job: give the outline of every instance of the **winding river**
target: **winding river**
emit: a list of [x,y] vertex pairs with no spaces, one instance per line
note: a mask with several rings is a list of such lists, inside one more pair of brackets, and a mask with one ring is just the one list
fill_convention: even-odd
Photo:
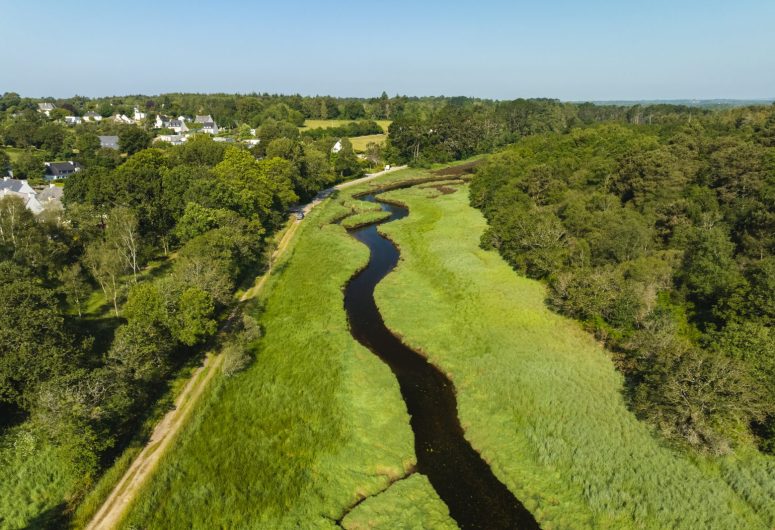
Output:
[[[374,299],[374,287],[398,264],[399,252],[395,245],[377,232],[378,223],[351,230],[351,235],[369,247],[371,256],[367,267],[355,275],[345,287],[345,306],[353,337],[388,364],[397,378],[411,419],[411,426],[414,432],[417,470],[428,477],[435,490],[448,507],[452,517],[462,529],[539,529],[535,519],[502,483],[494,475],[489,467],[465,439],[458,417],[454,386],[448,378],[421,355],[405,345],[386,328]],[[379,201],[371,194],[359,198],[376,203],[391,214],[386,223],[408,216],[407,208]]]

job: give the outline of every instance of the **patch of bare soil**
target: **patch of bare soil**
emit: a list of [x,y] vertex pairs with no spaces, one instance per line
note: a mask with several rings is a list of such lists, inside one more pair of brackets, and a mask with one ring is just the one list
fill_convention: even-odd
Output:
[[476,167],[483,162],[483,159],[477,160],[454,166],[448,167],[433,171],[431,173],[438,176],[446,176],[457,177],[465,175],[470,175],[474,173]]

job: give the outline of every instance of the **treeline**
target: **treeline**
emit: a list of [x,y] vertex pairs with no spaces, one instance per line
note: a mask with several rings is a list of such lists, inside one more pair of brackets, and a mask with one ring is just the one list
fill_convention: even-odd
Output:
[[576,104],[547,99],[520,99],[512,101],[484,101],[465,98],[450,98],[439,105],[428,103],[422,107],[408,107],[394,120],[389,129],[387,155],[392,161],[417,165],[448,162],[462,159],[510,144],[525,136],[546,133],[564,133],[574,128],[612,122],[636,125],[658,125],[668,128],[676,127],[700,121],[710,127],[733,127],[737,121],[745,121],[751,109],[741,108],[722,112],[696,107],[665,105],[604,106],[588,103]]
[[[290,206],[333,184],[345,173],[357,175],[362,170],[347,144],[339,154],[331,154],[329,140],[303,141],[279,136],[269,143],[260,159],[246,147],[215,142],[205,135],[196,136],[182,146],[143,149],[110,165],[93,165],[69,177],[65,184],[65,211],[57,215],[35,217],[17,197],[0,198],[0,413],[4,420],[0,429],[21,428],[40,444],[63,446],[84,487],[132,436],[166,387],[169,377],[212,339],[232,303],[236,285],[255,276],[264,266],[268,252],[267,237],[284,225]],[[226,367],[231,374],[250,361],[246,346],[258,333],[255,323],[238,321],[230,334],[241,338],[228,343]]]
[[775,451],[775,108],[759,107],[708,114],[658,126],[605,125],[530,136],[490,158],[479,169],[471,185],[471,203],[482,210],[491,225],[481,239],[483,247],[496,249],[517,271],[549,282],[549,305],[581,321],[615,352],[615,362],[625,375],[632,408],[670,438],[717,454],[729,451],[735,444],[755,440],[763,451]]
[[89,111],[94,111],[106,118],[118,113],[132,117],[135,107],[143,113],[193,116],[199,114],[209,114],[221,125],[231,128],[243,122],[255,128],[268,119],[289,121],[301,127],[305,119],[346,119],[350,120],[377,119],[390,119],[402,113],[405,107],[421,103],[424,99],[401,96],[390,97],[384,93],[380,97],[362,99],[354,98],[336,98],[329,96],[274,95],[266,94],[165,94],[157,96],[134,95],[117,97],[91,98],[77,96],[70,98],[25,98],[15,93],[5,93],[0,99],[0,112],[21,113],[27,110],[37,111],[37,103],[44,101],[52,103],[58,108],[53,111],[53,118],[61,118],[67,115],[82,116]]

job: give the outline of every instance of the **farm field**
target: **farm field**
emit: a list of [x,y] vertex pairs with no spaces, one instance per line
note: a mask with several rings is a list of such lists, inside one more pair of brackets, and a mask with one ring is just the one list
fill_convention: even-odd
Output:
[[[325,128],[333,128],[363,120],[325,120],[307,119],[304,124],[304,126],[299,128],[301,131],[305,130]],[[386,133],[390,124],[392,123],[392,120],[374,120],[383,130]]]
[[387,140],[387,134],[378,134],[376,135],[371,135],[361,136],[350,138],[353,148],[357,152],[365,152],[369,143],[375,143],[381,145]]
[[552,313],[544,304],[545,292],[541,283],[518,276],[495,252],[479,249],[479,238],[486,225],[480,213],[469,206],[466,185],[452,195],[431,188],[390,191],[384,197],[407,204],[411,214],[405,219],[379,227],[401,248],[402,262],[377,288],[376,299],[388,327],[446,372],[457,388],[460,419],[473,446],[479,450],[497,475],[534,514],[543,528],[771,528],[775,522],[771,500],[775,495],[775,460],[748,453],[716,460],[693,458],[668,448],[628,411],[621,395],[623,382],[606,352],[574,322]]

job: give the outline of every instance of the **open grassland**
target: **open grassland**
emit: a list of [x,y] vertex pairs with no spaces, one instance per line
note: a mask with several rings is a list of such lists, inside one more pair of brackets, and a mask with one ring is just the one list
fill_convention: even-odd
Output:
[[425,475],[415,474],[395,483],[384,492],[362,502],[342,520],[342,527],[348,530],[392,530],[398,528],[408,530],[424,530],[428,529],[439,530],[456,529],[457,525],[450,517],[446,506],[438,496]]
[[[360,121],[364,121],[366,119],[352,120],[343,119],[339,120],[322,120],[306,119],[304,125],[305,126],[299,128],[301,131],[313,129],[330,128],[340,127],[341,126]],[[386,133],[393,120],[374,120],[382,129]]]
[[[354,212],[350,189],[313,210],[303,222],[298,241],[277,266],[255,311],[265,334],[256,346],[256,360],[250,368],[234,377],[219,379],[179,438],[175,452],[169,453],[125,520],[125,528],[304,528],[333,527],[360,499],[387,490],[391,482],[405,475],[414,466],[413,438],[397,384],[389,368],[350,337],[342,300],[342,286],[367,260],[369,251],[333,222]],[[433,508],[428,517],[438,517],[445,509],[435,497],[419,491],[415,495]]]
[[12,163],[16,163],[21,155],[24,151],[24,149],[8,146],[0,146],[0,150],[5,151],[9,158]]
[[774,527],[775,467],[773,459],[750,453],[715,460],[695,458],[667,447],[627,410],[622,395],[623,381],[607,354],[577,323],[552,313],[545,305],[545,289],[540,283],[519,276],[494,252],[478,248],[485,221],[479,212],[469,206],[466,186],[447,196],[432,188],[392,191],[384,197],[408,204],[410,216],[380,228],[401,247],[402,259],[397,268],[377,288],[377,301],[387,325],[446,372],[457,386],[460,419],[473,446],[478,449],[497,475],[534,514],[543,528],[606,528],[765,529]]

